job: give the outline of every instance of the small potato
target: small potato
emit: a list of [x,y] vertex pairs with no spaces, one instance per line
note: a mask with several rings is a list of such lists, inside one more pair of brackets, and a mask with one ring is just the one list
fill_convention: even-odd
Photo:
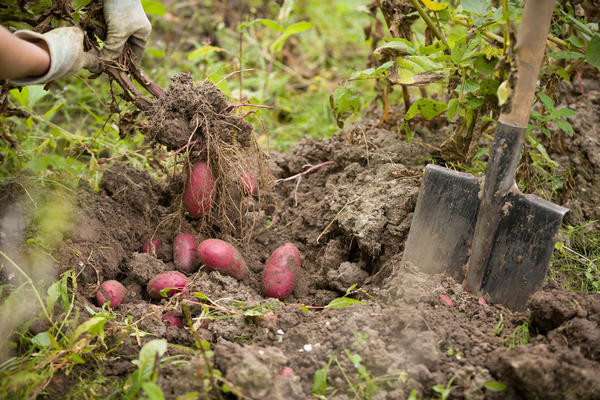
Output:
[[103,306],[107,302],[109,302],[110,307],[114,308],[118,306],[125,298],[127,290],[120,282],[113,280],[109,280],[104,282],[103,282],[96,294],[96,298],[98,306]]
[[185,294],[189,293],[185,287],[188,282],[188,277],[177,271],[168,271],[154,276],[149,282],[147,286],[147,292],[150,297],[154,299],[162,299],[160,292],[167,287],[175,288],[170,290],[165,294],[169,297],[178,292],[181,292]]
[[215,182],[211,171],[206,162],[198,162],[194,164],[191,172],[188,177],[184,193],[184,205],[186,210],[194,217],[198,218],[207,215],[210,211],[216,196]]
[[161,241],[157,239],[152,239],[150,238],[146,240],[142,246],[141,251],[142,253],[146,253],[154,255],[156,258],[158,250],[161,244]]
[[238,279],[242,279],[248,274],[248,269],[245,261],[237,249],[228,243],[218,239],[207,239],[200,243],[197,249],[198,256],[201,261],[207,268],[218,271],[224,274],[232,276]]
[[167,326],[175,326],[180,328],[183,326],[183,322],[181,318],[173,312],[169,311],[162,316],[162,320],[165,324]]
[[262,277],[263,292],[266,296],[281,299],[285,298],[293,291],[300,269],[301,260],[299,250],[291,243],[285,243],[284,245],[276,249],[268,260],[264,269]]
[[184,273],[190,274],[196,271],[199,263],[198,260],[197,251],[198,241],[194,235],[187,233],[181,233],[175,238],[173,246],[173,256],[175,265],[178,270]]

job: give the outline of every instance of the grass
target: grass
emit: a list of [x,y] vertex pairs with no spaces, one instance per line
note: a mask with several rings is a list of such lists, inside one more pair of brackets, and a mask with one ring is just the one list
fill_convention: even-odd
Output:
[[568,225],[563,228],[563,239],[557,242],[551,264],[551,278],[558,282],[564,288],[573,291],[596,292],[600,292],[600,234],[594,225],[594,221],[574,226]]

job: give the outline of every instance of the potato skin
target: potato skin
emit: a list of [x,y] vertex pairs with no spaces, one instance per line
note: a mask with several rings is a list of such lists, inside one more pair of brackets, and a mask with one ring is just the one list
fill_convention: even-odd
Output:
[[245,172],[242,178],[243,187],[243,191],[246,196],[256,196],[258,192],[257,180],[255,175],[251,172]]
[[174,238],[173,251],[173,257],[176,268],[181,272],[189,274],[194,272],[197,270],[199,262],[198,263],[197,250],[198,243],[195,236],[189,233],[181,233]]
[[293,290],[300,271],[301,260],[299,250],[291,243],[286,243],[274,251],[268,260],[263,271],[262,278],[263,292],[265,296],[282,299],[288,296]]
[[218,239],[207,239],[200,243],[197,249],[198,256],[201,261],[207,268],[218,271],[224,274],[232,276],[238,279],[242,279],[247,275],[248,271],[247,264],[237,249],[228,243]]
[[180,328],[184,325],[183,324],[182,318],[177,315],[174,312],[170,311],[164,314],[161,319],[163,321],[166,326],[175,326]]
[[216,191],[215,182],[211,171],[206,162],[201,161],[194,164],[191,172],[188,177],[184,193],[184,206],[191,216],[198,218],[207,215],[210,211],[216,196]]
[[150,297],[154,299],[161,299],[162,297],[160,291],[167,287],[178,288],[169,290],[166,294],[169,297],[178,292],[181,292],[185,294],[189,293],[185,287],[188,282],[188,278],[178,271],[168,271],[154,276],[149,282],[147,286],[147,292]]
[[157,239],[153,239],[149,238],[144,243],[141,248],[141,252],[144,253],[153,254],[156,258],[158,250],[161,244],[161,241]]
[[104,282],[103,282],[96,294],[96,298],[98,306],[103,306],[107,302],[109,302],[110,307],[114,308],[118,306],[125,298],[127,290],[121,283],[115,280],[109,280]]

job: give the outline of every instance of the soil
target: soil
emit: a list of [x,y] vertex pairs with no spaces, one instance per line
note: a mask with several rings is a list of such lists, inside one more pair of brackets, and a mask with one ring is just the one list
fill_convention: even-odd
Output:
[[[113,358],[105,360],[102,372],[116,384],[134,371],[140,345],[156,337],[169,340],[169,355],[183,354],[182,346],[194,347],[198,339],[208,340],[214,353],[210,366],[219,369],[234,391],[247,399],[310,399],[316,370],[327,367],[327,399],[404,399],[414,391],[419,398],[437,397],[444,386],[451,386],[449,399],[600,399],[600,293],[568,293],[552,281],[530,298],[527,311],[515,313],[486,299],[472,296],[447,274],[428,275],[400,264],[419,188],[424,162],[444,139],[446,130],[431,123],[417,129],[412,143],[399,134],[393,120],[383,124],[377,110],[327,141],[304,140],[288,153],[270,153],[268,158],[270,171],[277,181],[271,191],[263,190],[260,197],[244,197],[241,220],[252,222],[245,231],[225,230],[185,214],[180,205],[184,176],[170,176],[166,184],[125,163],[115,163],[104,172],[99,192],[85,191],[80,195],[75,227],[56,256],[61,271],[75,270],[81,304],[98,310],[92,299],[101,282],[116,278],[128,288],[128,296],[115,311],[131,320],[144,335],[124,338]],[[569,170],[575,183],[573,191],[562,201],[584,219],[599,218],[600,142],[598,138],[600,88],[597,82],[583,82],[584,95],[577,84],[563,87],[562,102],[579,112],[571,121],[576,134],[554,149],[552,156]],[[194,233],[201,240],[214,236],[238,246],[252,272],[241,281],[203,268],[190,276],[189,294],[159,301],[150,299],[145,289],[149,279],[158,273],[175,269],[172,254],[173,237],[182,232]],[[297,246],[302,255],[302,271],[292,294],[283,300],[265,299],[261,289],[261,272],[271,252],[288,241]],[[192,391],[203,392],[203,382],[197,375],[207,367],[202,357],[161,367],[158,382],[168,400]],[[209,84],[201,84],[189,99],[193,107],[211,106],[216,118],[210,129],[226,138],[232,128],[219,123],[226,101]],[[184,121],[173,125],[183,136],[173,138],[172,148],[185,146],[195,128],[189,124],[196,114],[176,118],[176,104],[167,100],[158,106],[171,111],[168,118],[157,112],[158,120]],[[188,328],[167,327],[160,317],[169,310],[183,315],[183,304],[189,309],[197,336]],[[47,389],[47,398],[62,398],[74,376],[58,376]],[[162,241],[157,257],[139,252],[143,242],[151,237]],[[354,299],[341,308],[326,307],[334,298]],[[201,304],[218,304],[221,313],[207,315]],[[507,387],[499,393],[485,387],[498,380]],[[192,84],[181,76],[174,81],[183,86]],[[247,312],[260,308],[262,316]]]

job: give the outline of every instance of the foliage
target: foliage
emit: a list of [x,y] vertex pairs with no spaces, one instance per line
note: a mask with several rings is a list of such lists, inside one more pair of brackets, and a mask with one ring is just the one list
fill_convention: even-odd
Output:
[[565,288],[574,291],[587,291],[600,292],[600,235],[594,227],[594,220],[577,226],[566,225],[562,233],[562,238],[555,244],[555,250],[552,262],[551,277]]

